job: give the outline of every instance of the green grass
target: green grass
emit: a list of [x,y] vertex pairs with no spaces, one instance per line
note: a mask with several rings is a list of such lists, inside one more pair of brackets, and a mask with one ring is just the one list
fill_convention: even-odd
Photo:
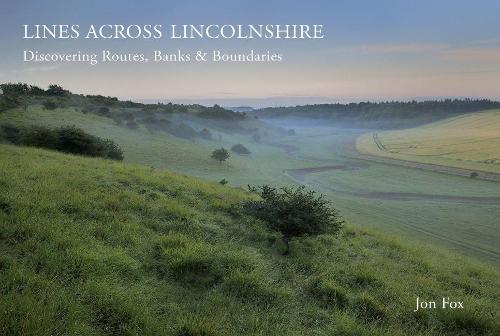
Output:
[[[304,128],[298,129],[298,137],[288,140],[291,145],[294,141],[300,144],[300,149],[295,155],[316,161],[312,167],[343,165],[360,167],[354,170],[337,169],[307,174],[300,182],[327,195],[335,204],[349,221],[357,225],[396,234],[404,239],[430,242],[496,265],[500,262],[500,223],[498,219],[500,215],[499,203],[488,199],[490,197],[500,199],[500,190],[498,182],[489,181],[453,175],[359,159],[346,149],[346,144],[352,144],[354,140],[363,130],[352,130],[329,128]],[[453,199],[453,197],[465,197],[465,199]],[[405,193],[411,196],[405,199]]]
[[[345,147],[345,143],[351,143],[363,131],[324,127],[312,127],[308,128],[293,126],[298,134],[294,136],[277,135],[272,129],[265,129],[268,133],[261,143],[254,143],[249,135],[228,132],[217,128],[199,124],[196,128],[209,127],[216,138],[221,135],[222,141],[202,141],[194,142],[178,138],[163,132],[150,132],[145,129],[131,130],[117,125],[110,119],[69,109],[44,110],[33,104],[28,110],[14,109],[0,114],[0,123],[8,122],[16,124],[40,124],[51,126],[75,125],[94,135],[105,138],[111,138],[123,148],[125,153],[125,162],[163,168],[213,181],[228,180],[230,186],[241,186],[261,184],[284,185],[302,183],[325,194],[333,201],[347,220],[356,225],[399,235],[404,239],[430,242],[496,265],[500,262],[500,224],[498,220],[500,213],[498,204],[487,202],[451,201],[431,198],[435,196],[500,197],[498,183],[367,161],[356,159]],[[303,181],[295,181],[283,172],[287,169],[352,164],[363,164],[363,168],[356,170],[332,170],[307,175]],[[232,153],[231,159],[222,164],[210,158],[211,151],[222,146],[228,148],[237,143],[242,143],[250,149],[251,155],[243,156]],[[419,199],[385,199],[381,197],[367,197],[362,195],[382,193],[408,193],[428,195]],[[296,151],[289,155],[275,144],[297,146]]]
[[[39,149],[0,145],[0,334],[5,335],[498,335],[500,331],[498,305],[499,272],[484,265],[426,245],[409,245],[394,238],[348,226],[337,236],[326,235],[292,240],[290,244],[290,255],[280,255],[277,234],[244,213],[239,205],[253,196],[240,190],[149,167],[67,155]],[[439,301],[443,296],[464,302],[465,310],[430,310],[413,313],[416,296]]]
[[[10,123],[20,125],[43,125],[51,127],[74,125],[98,137],[112,139],[123,149],[126,162],[153,166],[204,178],[215,181],[225,178],[233,185],[244,186],[248,184],[262,184],[272,180],[277,184],[285,185],[291,181],[281,173],[284,167],[291,166],[303,167],[313,163],[294,159],[284,154],[283,149],[273,146],[253,142],[250,135],[226,132],[212,128],[216,141],[206,141],[200,140],[196,142],[179,138],[164,132],[151,132],[143,128],[133,130],[119,126],[111,119],[91,114],[84,114],[72,108],[67,108],[52,110],[44,110],[41,106],[31,105],[27,111],[19,108],[0,113],[0,123]],[[223,146],[229,150],[233,145],[239,143],[243,144],[253,153],[249,155],[240,155],[231,152],[231,157],[226,163],[222,164],[210,157],[212,151]],[[256,126],[255,120],[247,120],[250,127]],[[200,123],[197,127],[201,128],[210,127]],[[219,133],[223,141],[217,141]]]
[[404,160],[491,172],[500,173],[500,110],[494,110],[465,115],[447,119],[430,124],[410,129],[365,134],[357,140],[357,148],[363,153]]

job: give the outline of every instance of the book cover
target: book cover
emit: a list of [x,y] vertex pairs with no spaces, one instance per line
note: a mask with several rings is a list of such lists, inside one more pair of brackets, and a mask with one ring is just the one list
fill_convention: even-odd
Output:
[[3,1],[0,5],[0,335],[154,335],[197,336],[348,335],[359,336],[500,335],[500,2],[491,0],[467,1],[326,0],[310,1],[96,1]]

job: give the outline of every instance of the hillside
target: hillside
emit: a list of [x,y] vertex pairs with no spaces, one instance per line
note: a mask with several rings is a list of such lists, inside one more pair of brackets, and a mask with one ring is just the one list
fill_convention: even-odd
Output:
[[[73,125],[85,130],[93,135],[114,140],[123,149],[126,162],[137,163],[170,169],[175,171],[218,181],[225,178],[240,185],[263,183],[271,178],[275,179],[277,183],[285,183],[287,179],[274,173],[281,171],[284,161],[288,162],[295,161],[282,154],[282,149],[255,141],[254,134],[270,133],[279,131],[263,124],[253,118],[237,122],[241,129],[232,128],[222,122],[212,122],[206,119],[182,117],[179,122],[197,130],[206,129],[212,135],[210,139],[200,137],[186,138],[172,134],[160,128],[156,129],[149,129],[145,124],[139,124],[137,128],[132,129],[123,124],[117,124],[112,118],[92,113],[83,113],[80,109],[73,107],[60,107],[50,111],[37,104],[33,104],[23,108],[13,108],[0,113],[0,126],[8,124],[19,126],[42,125],[49,127],[56,127]],[[238,143],[243,144],[253,152],[251,156],[232,155],[228,164],[221,165],[216,161],[210,158],[210,154],[214,149],[222,146],[229,148]],[[177,120],[175,116],[169,115],[170,120]],[[271,161],[265,159],[269,157],[277,158]]]
[[500,110],[494,110],[475,113],[456,117],[411,129],[370,133],[364,135],[357,140],[357,148],[361,153],[403,160],[454,167],[487,172],[500,173]]
[[466,113],[475,112],[481,110],[500,108],[500,102],[492,101],[484,99],[480,100],[464,99],[447,99],[443,100],[415,101],[364,102],[343,104],[339,103],[333,104],[321,104],[284,107],[272,107],[255,110],[255,114],[262,118],[294,120],[307,123],[329,122],[338,126],[365,128],[393,128],[412,127]]
[[[52,128],[74,125],[97,137],[113,140],[123,151],[124,162],[168,170],[213,181],[227,180],[230,186],[241,186],[265,184],[282,185],[303,184],[326,195],[350,222],[356,225],[436,244],[495,265],[499,264],[498,229],[497,220],[500,210],[497,205],[500,194],[496,183],[480,180],[433,173],[397,166],[359,160],[349,147],[361,131],[338,128],[296,127],[292,135],[282,130],[290,130],[285,122],[282,127],[270,126],[263,121],[251,118],[227,123],[223,121],[189,117],[185,114],[168,114],[168,118],[175,123],[183,123],[197,130],[208,129],[213,139],[198,138],[188,139],[177,136],[161,128],[151,129],[139,121],[137,128],[132,129],[110,117],[81,111],[93,98],[70,95],[60,99],[61,108],[45,109],[39,102],[39,97],[25,107],[15,107],[0,113],[0,138],[2,125],[8,124],[23,127],[40,125]],[[230,149],[236,144],[242,144],[252,152],[248,155],[240,155],[232,151],[230,159],[222,164],[210,157],[212,150],[222,147]],[[133,113],[135,120],[141,121],[144,110],[133,107],[111,107],[111,114]],[[80,105],[66,106],[74,99],[78,100]],[[303,170],[304,174],[297,178],[293,173]],[[477,229],[476,222],[482,222],[481,228]],[[118,102],[113,103],[120,105],[127,102]],[[407,179],[410,173],[413,179]],[[413,178],[420,182],[415,184]]]
[[[239,190],[147,167],[79,157],[38,149],[0,145],[0,335],[360,335],[498,335],[499,273],[484,266],[427,246],[411,246],[391,238],[347,226],[338,236],[324,235],[293,240],[289,256],[280,255],[277,235],[242,211],[241,202],[254,196]],[[439,309],[413,312],[416,297],[439,300],[443,297],[464,301],[465,310]]]

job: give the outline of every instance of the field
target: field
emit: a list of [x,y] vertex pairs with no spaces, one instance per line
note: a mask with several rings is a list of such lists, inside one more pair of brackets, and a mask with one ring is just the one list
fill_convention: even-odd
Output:
[[500,260],[500,249],[498,243],[500,239],[500,224],[498,220],[500,213],[500,190],[498,182],[465,177],[364,159],[357,154],[354,148],[354,141],[364,130],[304,128],[296,130],[300,135],[300,150],[295,153],[296,157],[304,156],[310,160],[316,158],[315,164],[305,169],[288,169],[286,173],[296,181],[326,194],[346,216],[351,223],[397,234],[405,239],[436,243],[462,253],[497,264]]
[[[218,181],[224,178],[237,185],[256,184],[261,184],[273,179],[279,184],[285,184],[291,181],[280,173],[286,165],[301,166],[307,166],[308,162],[302,162],[285,155],[282,148],[272,144],[258,143],[252,140],[250,136],[231,132],[224,132],[218,129],[211,129],[214,134],[221,134],[221,139],[217,137],[215,141],[205,141],[201,140],[193,141],[180,138],[164,132],[152,132],[143,128],[133,130],[117,125],[111,119],[91,114],[84,114],[71,108],[52,110],[46,110],[38,106],[30,106],[27,111],[16,109],[0,114],[0,123],[7,123],[17,125],[44,125],[53,127],[67,125],[73,125],[80,127],[97,136],[112,139],[117,142],[124,151],[125,162],[142,164],[158,168],[167,168],[173,171]],[[209,157],[213,150],[222,146],[229,148],[236,143],[241,143],[248,147],[252,154],[248,156],[233,153],[228,163],[221,164]],[[204,125],[199,127],[208,127]]]
[[495,110],[456,117],[412,129],[368,133],[358,138],[357,147],[361,153],[380,156],[395,159],[452,167],[462,168],[474,171],[500,173],[500,110]]
[[[36,106],[30,106],[27,112],[17,108],[0,115],[0,121],[19,124],[76,125],[96,135],[115,140],[125,151],[125,162],[150,166],[154,169],[162,168],[218,182],[224,178],[233,186],[246,188],[247,184],[270,184],[274,185],[303,184],[328,196],[346,219],[354,225],[401,236],[405,240],[436,244],[477,259],[498,265],[500,261],[500,224],[497,220],[500,216],[500,190],[498,182],[453,175],[363,159],[354,148],[355,139],[367,131],[354,129],[327,127],[304,127],[283,123],[284,128],[294,127],[296,135],[290,136],[277,134],[270,125],[264,126],[269,135],[259,142],[252,141],[251,136],[211,129],[214,133],[219,132],[222,139],[215,141],[193,141],[181,139],[162,132],[153,132],[143,129],[131,130],[118,126],[108,118],[78,112],[70,109],[44,110]],[[237,143],[243,143],[253,152],[246,156],[233,154],[227,162],[221,164],[210,158],[210,151],[221,146],[228,148]]]
[[[427,245],[418,245],[347,225],[338,236],[326,235],[292,240],[288,256],[280,255],[277,234],[242,210],[241,203],[255,196],[237,189],[145,166],[79,157],[45,150],[0,144],[0,335],[360,335],[497,335],[500,331],[497,303],[500,299],[498,290],[500,275],[496,269]],[[416,296],[439,301],[443,297],[464,301],[464,310],[441,309],[413,312]]]

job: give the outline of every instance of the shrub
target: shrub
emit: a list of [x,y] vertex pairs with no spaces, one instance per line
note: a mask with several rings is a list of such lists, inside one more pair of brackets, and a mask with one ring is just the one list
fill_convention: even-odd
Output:
[[256,188],[249,187],[250,191],[254,191],[258,193],[262,199],[257,201],[250,201],[246,203],[246,207],[249,212],[258,218],[264,220],[272,228],[282,233],[284,241],[288,245],[290,238],[307,235],[315,235],[323,233],[336,233],[340,228],[343,222],[336,209],[330,206],[330,202],[325,199],[323,194],[318,196],[314,191],[306,191],[304,186],[296,187],[284,187],[278,190],[267,185]]
[[229,182],[224,178],[218,182],[222,185],[225,185]]
[[243,145],[241,144],[237,144],[233,146],[232,145],[231,150],[234,152],[238,154],[244,155],[252,153]]
[[60,86],[55,84],[51,84],[46,91],[45,91],[47,95],[54,96],[63,96],[70,93],[70,92],[64,89]]
[[51,100],[47,100],[42,103],[44,109],[49,110],[53,110],[57,108],[57,104],[53,101]]
[[118,160],[123,160],[123,153],[119,147],[111,140],[106,140],[93,136],[78,128],[74,127],[63,127],[55,130],[57,138],[57,149],[64,152],[89,156],[98,156]]
[[0,139],[2,139],[12,143],[17,144],[19,143],[20,139],[21,130],[17,127],[13,125],[9,124],[3,124],[5,125],[1,125]]
[[470,175],[471,178],[475,178],[479,176],[480,175],[476,172],[471,172]]
[[211,157],[212,158],[220,162],[221,164],[224,160],[225,162],[230,156],[229,152],[224,148],[219,148],[221,149],[217,149],[212,152]]
[[28,146],[39,147],[53,149],[57,149],[57,134],[52,130],[48,128],[39,126],[22,130],[22,132],[19,141],[20,144]]
[[20,105],[20,103],[18,99],[12,96],[0,95],[0,112],[13,108],[14,108]]
[[88,156],[109,158],[115,160],[123,160],[123,153],[119,146],[111,140],[95,137],[76,127],[63,127],[55,129],[50,129],[45,127],[37,126],[22,128],[9,125],[2,125],[2,131],[0,135],[3,139],[15,144],[52,149],[68,153],[77,154]]

